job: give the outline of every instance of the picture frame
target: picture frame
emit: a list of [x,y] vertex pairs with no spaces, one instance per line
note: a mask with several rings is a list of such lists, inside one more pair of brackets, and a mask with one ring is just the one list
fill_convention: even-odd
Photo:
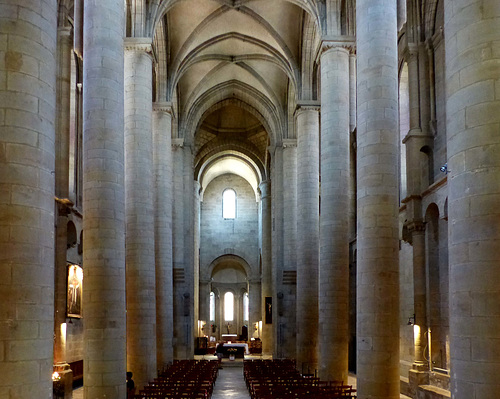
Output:
[[83,314],[82,311],[82,303],[83,281],[83,269],[78,265],[72,264],[68,266],[67,285],[67,318],[81,318]]

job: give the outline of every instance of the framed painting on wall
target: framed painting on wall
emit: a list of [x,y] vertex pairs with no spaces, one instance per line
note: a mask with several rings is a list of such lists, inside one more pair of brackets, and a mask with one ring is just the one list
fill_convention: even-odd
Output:
[[83,270],[80,266],[76,265],[69,265],[68,269],[67,292],[67,317],[74,318],[82,318],[82,294],[83,274]]

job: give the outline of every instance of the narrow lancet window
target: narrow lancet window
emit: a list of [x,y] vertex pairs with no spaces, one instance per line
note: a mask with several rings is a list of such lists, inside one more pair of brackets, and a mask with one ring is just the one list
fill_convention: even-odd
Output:
[[234,319],[234,294],[231,292],[227,292],[224,297],[224,317],[225,321],[233,321]]
[[223,193],[223,199],[222,203],[223,207],[223,218],[226,219],[235,219],[236,215],[236,194],[234,190],[230,189],[226,189]]

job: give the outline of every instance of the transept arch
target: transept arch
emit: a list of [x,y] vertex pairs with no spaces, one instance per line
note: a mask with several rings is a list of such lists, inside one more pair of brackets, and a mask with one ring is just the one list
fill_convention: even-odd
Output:
[[255,116],[262,124],[270,136],[271,145],[281,142],[283,135],[285,118],[282,111],[277,109],[264,95],[253,88],[239,81],[231,80],[216,86],[207,91],[201,96],[197,100],[185,113],[184,120],[181,120],[182,132],[180,128],[179,134],[183,134],[185,140],[189,143],[193,142],[196,131],[206,115],[210,114],[215,108],[221,106],[221,99],[226,100],[235,99],[241,101],[241,106],[247,106],[247,110]]

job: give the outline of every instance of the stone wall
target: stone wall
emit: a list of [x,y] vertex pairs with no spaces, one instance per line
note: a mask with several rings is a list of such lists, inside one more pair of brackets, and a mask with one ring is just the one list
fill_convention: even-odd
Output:
[[[258,241],[258,204],[255,198],[255,193],[247,181],[238,176],[230,174],[221,176],[213,180],[204,191],[203,200],[201,207],[200,273],[201,278],[209,278],[208,269],[211,263],[217,258],[225,254],[233,254],[241,257],[251,266],[253,275],[258,275],[259,254]],[[222,218],[222,194],[227,187],[235,190],[237,200],[235,220]]]

